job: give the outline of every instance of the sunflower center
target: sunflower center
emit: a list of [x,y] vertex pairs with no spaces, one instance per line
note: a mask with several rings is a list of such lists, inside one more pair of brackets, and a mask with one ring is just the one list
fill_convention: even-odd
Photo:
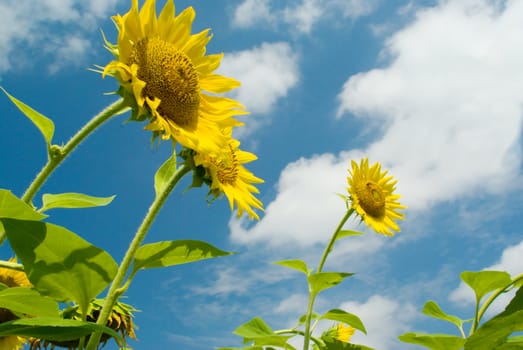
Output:
[[225,161],[221,161],[216,164],[217,168],[217,178],[221,184],[225,184],[234,185],[235,182],[238,176],[238,161],[235,152],[231,147],[230,157]]
[[375,218],[382,218],[385,214],[385,196],[380,186],[375,183],[371,181],[367,181],[366,183],[361,185],[356,188],[356,194],[359,199],[359,203],[366,213],[371,216]]
[[196,128],[199,113],[200,93],[198,74],[189,57],[173,45],[158,38],[144,38],[135,44],[130,57],[129,65],[134,63],[138,65],[138,78],[146,83],[143,94],[152,99],[156,97],[160,99],[158,111],[163,117],[171,120],[182,127],[192,129]]

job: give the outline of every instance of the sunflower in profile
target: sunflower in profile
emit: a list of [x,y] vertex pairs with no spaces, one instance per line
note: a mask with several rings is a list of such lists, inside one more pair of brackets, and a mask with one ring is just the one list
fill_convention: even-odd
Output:
[[407,208],[398,202],[400,195],[394,194],[396,182],[392,176],[387,176],[388,171],[381,171],[381,164],[377,162],[370,167],[367,158],[363,158],[359,164],[354,161],[351,162],[352,168],[347,179],[349,196],[351,202],[351,206],[366,224],[376,232],[384,235],[393,236],[392,230],[399,232],[401,230],[394,220],[404,220],[404,215],[396,210]]
[[210,187],[210,194],[216,198],[223,194],[227,197],[232,211],[236,205],[238,212],[238,217],[242,216],[244,210],[251,219],[255,219],[259,220],[259,216],[253,209],[263,210],[263,206],[261,201],[255,197],[253,193],[259,193],[259,190],[253,184],[265,182],[243,166],[246,164],[258,158],[253,154],[239,149],[240,142],[231,137],[231,128],[228,128],[224,134],[228,139],[227,147],[220,152],[212,153],[196,153],[194,156],[194,162],[196,166],[200,166],[206,171],[203,176],[204,180]]
[[236,101],[218,95],[240,86],[237,80],[213,73],[218,68],[223,54],[206,55],[206,45],[211,39],[209,28],[197,34],[191,34],[192,23],[196,14],[191,6],[175,16],[175,6],[172,0],[168,0],[157,18],[156,13],[156,0],[146,0],[141,9],[138,9],[138,0],[133,0],[131,9],[125,15],[112,16],[119,32],[117,45],[106,42],[106,48],[117,58],[104,67],[102,76],[109,75],[115,77],[120,83],[119,94],[123,96],[133,110],[132,120],[149,121],[146,129],[153,131],[153,137],[160,136],[164,139],[172,139],[187,148],[200,152],[216,151],[226,146],[227,141],[222,132],[222,128],[242,125],[233,116],[247,113],[243,105]]
[[[0,283],[8,287],[31,287],[32,285],[29,281],[25,273],[26,272],[0,267]],[[0,338],[0,349],[4,350],[20,350],[26,342],[26,339],[18,336],[5,336]],[[4,308],[0,308],[0,324],[6,322],[18,319],[10,310]],[[8,262],[16,263],[17,259],[12,257]]]
[[356,329],[352,327],[341,323],[336,326],[335,331],[334,338],[342,342],[349,343],[350,340]]

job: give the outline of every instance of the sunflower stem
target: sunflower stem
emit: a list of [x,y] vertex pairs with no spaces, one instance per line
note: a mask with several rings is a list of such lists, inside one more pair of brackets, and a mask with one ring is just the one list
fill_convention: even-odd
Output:
[[22,196],[22,200],[29,204],[32,200],[38,191],[52,173],[61,163],[84,139],[105,122],[113,116],[125,109],[127,105],[121,98],[119,100],[111,104],[94,117],[83,127],[62,147],[53,144],[49,149],[48,156],[48,160],[46,164],[38,174]]
[[[323,272],[322,271],[328,256],[331,252],[338,235],[341,230],[346,222],[350,217],[355,210],[351,207],[345,214],[338,225],[333,234],[327,246],[324,251],[317,269],[317,273]],[[309,299],[305,323],[304,342],[303,350],[308,350],[311,337],[311,323],[314,301],[315,301],[316,293],[313,293],[312,289],[309,285]]]
[[[129,281],[124,282],[126,276],[137,251],[145,238],[152,224],[169,195],[177,184],[192,168],[185,164],[177,170],[167,184],[162,192],[158,193],[131,242],[128,249],[123,258],[120,264],[117,272],[109,289],[99,316],[97,322],[98,325],[105,325],[112,311],[112,309],[122,291],[128,287]],[[89,350],[96,350],[101,337],[101,333],[93,333],[89,340],[86,349]],[[121,287],[123,284],[123,290]]]

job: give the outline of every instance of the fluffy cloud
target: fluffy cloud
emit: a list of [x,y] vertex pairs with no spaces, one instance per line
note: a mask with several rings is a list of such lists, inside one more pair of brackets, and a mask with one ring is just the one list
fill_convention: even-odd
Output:
[[365,303],[351,302],[343,302],[340,308],[359,316],[365,326],[367,331],[367,335],[357,332],[350,341],[356,344],[363,344],[378,349],[386,350],[391,349],[404,348],[405,346],[397,340],[397,336],[410,330],[410,323],[415,319],[417,312],[413,306],[407,303],[403,304],[399,302],[380,295],[373,295]]
[[234,26],[242,28],[248,28],[260,26],[264,26],[277,27],[282,24],[291,27],[293,33],[297,33],[308,34],[313,30],[314,26],[321,22],[328,23],[339,18],[345,19],[349,18],[353,19],[367,15],[374,11],[377,4],[377,0],[329,0],[327,3],[320,0],[303,0],[281,7],[281,2],[268,0],[245,0],[237,6],[234,12],[232,22]]
[[267,205],[266,214],[261,221],[250,227],[234,220],[230,222],[232,240],[242,243],[266,241],[272,244],[284,241],[310,245],[326,239],[325,233],[338,220],[343,209],[332,193],[341,192],[349,159],[358,159],[361,154],[368,155],[371,161],[379,160],[399,181],[398,192],[411,210],[424,210],[435,204],[477,194],[498,193],[519,182],[521,158],[519,142],[522,121],[523,91],[523,50],[519,42],[523,34],[523,2],[507,2],[503,10],[483,0],[469,1],[446,1],[435,7],[419,10],[413,21],[388,39],[383,55],[391,61],[383,68],[357,74],[348,79],[339,95],[338,118],[345,117],[348,113],[367,120],[369,127],[379,126],[382,137],[372,143],[362,152],[343,152],[338,155],[325,154],[294,162],[282,171],[277,187],[277,197]]
[[[513,276],[520,274],[523,269],[523,261],[521,257],[523,254],[523,240],[520,243],[506,248],[502,253],[500,258],[497,263],[487,267],[484,270],[506,271]],[[473,292],[468,286],[461,282],[458,288],[455,289],[450,295],[450,300],[460,305],[473,305],[475,298]],[[491,316],[500,312],[505,308],[508,303],[514,296],[514,291],[505,294],[498,298],[490,307],[487,316]]]
[[[12,68],[12,66],[30,58],[17,55],[16,62],[11,54],[17,47],[22,46],[52,54],[58,60],[48,68],[52,71],[56,70],[57,65],[65,61],[60,57],[65,51],[67,63],[76,61],[82,56],[76,56],[72,60],[70,54],[85,55],[88,47],[85,43],[84,32],[91,34],[98,20],[107,18],[109,12],[114,10],[117,0],[98,0],[92,1],[70,0],[43,0],[39,1],[23,0],[4,0],[0,5],[0,13],[2,13],[2,21],[0,21],[0,73]],[[58,26],[64,29],[59,32],[68,34],[70,39],[59,38],[56,32],[49,29],[54,26]]]
[[[285,97],[290,89],[297,84],[299,77],[297,65],[298,59],[298,55],[294,52],[289,44],[284,42],[278,42],[276,43],[264,43],[259,46],[249,50],[229,53],[225,55],[219,68],[219,72],[224,75],[233,77],[241,81],[242,86],[231,93],[233,97],[243,102],[251,113],[260,114],[265,114],[271,112],[277,102],[280,98]],[[250,122],[248,127],[252,129],[257,127],[256,123]]]

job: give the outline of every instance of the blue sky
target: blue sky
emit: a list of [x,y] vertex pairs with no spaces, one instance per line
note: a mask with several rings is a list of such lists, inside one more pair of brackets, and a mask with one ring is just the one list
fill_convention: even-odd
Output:
[[[408,208],[401,233],[393,238],[369,234],[339,242],[326,265],[328,269],[355,272],[356,276],[321,295],[316,304],[318,313],[338,306],[362,317],[369,335],[357,334],[353,341],[384,350],[416,348],[399,343],[395,337],[407,331],[435,332],[454,331],[421,315],[420,310],[427,299],[437,300],[445,310],[468,319],[472,314],[471,297],[459,282],[460,271],[493,268],[520,274],[523,270],[523,243],[519,217],[523,204],[521,123],[523,114],[523,2],[474,0],[421,1],[347,0],[262,0],[210,1],[176,1],[177,12],[190,5],[196,9],[195,32],[210,27],[214,35],[207,52],[225,54],[219,72],[242,81],[242,87],[230,94],[244,103],[251,112],[238,134],[243,148],[257,154],[259,159],[248,167],[266,182],[259,187],[266,210],[259,223],[235,219],[224,200],[207,205],[204,188],[185,192],[186,180],[172,195],[150,231],[147,242],[176,239],[203,239],[222,249],[241,252],[233,257],[140,273],[128,292],[127,301],[143,311],[136,316],[139,341],[130,343],[136,349],[177,348],[191,350],[240,345],[240,339],[230,334],[238,325],[259,314],[275,328],[289,327],[306,309],[306,286],[301,276],[269,263],[299,257],[314,266],[345,208],[335,193],[344,193],[349,160],[368,156],[371,162],[380,161],[399,181],[397,188]],[[99,28],[115,43],[117,33],[108,17],[127,12],[131,1],[101,0],[97,1],[5,0],[0,3],[0,86],[56,122],[55,142],[64,142],[93,115],[115,99],[103,94],[116,89],[116,81],[86,70],[95,64],[106,65],[113,57],[103,48]],[[153,198],[153,174],[170,153],[168,142],[151,148],[149,135],[140,123],[126,123],[123,115],[100,128],[60,167],[42,189],[42,193],[80,192],[100,196],[118,195],[110,207],[52,211],[50,221],[67,227],[110,252],[118,262]],[[5,97],[0,97],[0,160],[0,186],[21,195],[45,161],[44,139]],[[0,248],[4,259],[10,256],[9,247]],[[348,227],[365,229],[353,222]]]

